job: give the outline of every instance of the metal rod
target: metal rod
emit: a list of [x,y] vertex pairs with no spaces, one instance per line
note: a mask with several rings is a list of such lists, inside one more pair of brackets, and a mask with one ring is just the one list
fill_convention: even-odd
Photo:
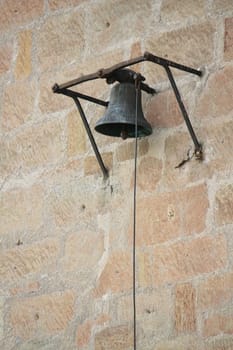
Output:
[[60,89],[68,88],[81,83],[100,78],[106,78],[110,75],[116,70],[127,67],[128,66],[139,63],[145,60],[144,56],[140,56],[126,61],[121,62],[117,64],[105,69],[101,69],[94,73],[79,77],[75,79],[59,85],[55,84]]
[[145,51],[144,56],[147,61],[155,62],[154,63],[164,66],[165,68],[170,66],[177,69],[188,72],[195,75],[202,76],[202,71],[194,69],[190,67],[183,65],[180,64],[173,61],[167,60],[163,58],[156,56],[148,52],[146,52]]
[[75,97],[73,99],[78,109],[82,120],[87,133],[92,146],[98,162],[105,178],[109,177],[108,176],[108,171],[103,162],[102,158],[100,154],[94,138],[88,123],[84,112],[79,100],[77,99],[79,98]]
[[106,107],[108,106],[109,102],[98,99],[91,96],[80,93],[69,89],[61,89],[55,84],[53,88],[53,90],[55,93],[59,93],[70,97],[73,98],[80,98],[94,103]]
[[164,67],[166,71],[168,77],[172,87],[177,101],[181,111],[186,124],[189,132],[194,143],[195,147],[195,153],[197,157],[201,157],[202,149],[201,145],[198,141],[196,136],[189,118],[185,107],[182,100],[178,89],[174,79],[171,71],[169,67],[165,65]]
[[178,63],[173,61],[167,60],[163,58],[156,56],[146,51],[143,56],[136,57],[129,60],[123,61],[110,67],[105,69],[101,69],[94,73],[82,76],[67,82],[59,85],[55,83],[55,86],[59,89],[69,88],[75,85],[92,80],[100,78],[108,78],[114,71],[133,65],[144,61],[148,61],[164,66],[168,66],[200,76],[202,75],[202,71],[198,70],[192,68]]

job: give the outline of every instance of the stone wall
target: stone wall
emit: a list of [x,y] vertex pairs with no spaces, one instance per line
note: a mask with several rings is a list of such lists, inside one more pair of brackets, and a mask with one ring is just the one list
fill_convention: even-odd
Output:
[[[139,141],[136,254],[138,350],[233,350],[233,97],[233,0],[2,0],[0,15],[0,297],[0,341],[2,350],[84,350],[91,349],[132,350],[132,234],[134,141],[125,141],[94,134],[102,155],[110,171],[109,179],[104,181],[76,109],[71,99],[51,93],[51,86],[141,54],[146,51],[205,71],[202,78],[173,70],[181,93],[196,132],[203,145],[204,158],[201,162],[192,157],[193,146],[163,69],[149,62],[133,67],[145,75],[148,83],[160,92],[153,97],[143,94],[143,107],[146,116],[153,126],[153,135]],[[80,85],[79,91],[101,98],[108,99],[109,87],[101,80]],[[103,108],[87,103],[83,103],[91,128],[103,113]],[[190,160],[176,167],[189,156]]]

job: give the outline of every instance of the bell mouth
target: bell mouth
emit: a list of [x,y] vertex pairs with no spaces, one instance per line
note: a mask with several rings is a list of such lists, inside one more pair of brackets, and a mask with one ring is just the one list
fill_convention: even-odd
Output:
[[[112,122],[112,123],[97,125],[95,126],[95,130],[100,133],[109,136],[116,137],[120,137],[123,139],[131,138],[135,138],[136,137],[135,130],[135,124],[117,123]],[[138,125],[137,128],[137,137],[144,137],[149,135],[152,133],[152,129],[149,123],[147,127]]]

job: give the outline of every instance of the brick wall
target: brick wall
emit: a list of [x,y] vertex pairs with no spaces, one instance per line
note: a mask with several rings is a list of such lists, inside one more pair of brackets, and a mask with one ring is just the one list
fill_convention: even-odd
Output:
[[[0,280],[0,348],[4,350],[84,350],[91,349],[132,350],[132,261],[133,143],[94,134],[110,172],[109,180],[104,181],[74,105],[69,98],[52,94],[51,87],[55,82],[61,83],[148,51],[205,71],[203,78],[173,71],[196,132],[204,147],[204,159],[201,163],[193,158],[180,167],[175,167],[193,151],[192,143],[177,106],[172,91],[162,68],[148,63],[134,67],[145,75],[148,83],[160,91],[155,97],[143,96],[143,108],[154,129],[152,136],[139,141],[138,177],[137,256],[137,292],[138,350],[233,350],[233,110],[233,0],[30,0],[2,0],[0,15]],[[107,98],[109,88],[102,80],[81,85],[80,90],[101,98]],[[92,127],[103,113],[103,109],[84,102],[84,107]]]

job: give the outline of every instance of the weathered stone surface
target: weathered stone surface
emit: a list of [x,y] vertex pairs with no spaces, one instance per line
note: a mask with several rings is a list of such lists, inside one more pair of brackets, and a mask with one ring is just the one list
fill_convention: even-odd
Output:
[[[131,48],[130,58],[133,58],[138,57],[143,55],[141,44],[140,42],[137,42],[133,43],[133,44]],[[141,71],[142,73],[142,63],[140,64],[141,63],[133,65],[130,67],[135,71],[140,73]]]
[[8,71],[9,71],[11,64],[12,57],[13,53],[13,49],[11,44],[7,43],[9,44],[1,45],[0,48],[0,75]]
[[95,350],[121,350],[131,348],[133,344],[133,332],[132,327],[124,326],[119,326],[115,327],[107,328],[100,332],[95,335]]
[[183,0],[165,0],[162,2],[161,11],[161,18],[163,22],[168,23],[178,22],[179,23],[184,20],[197,19],[204,16],[205,12],[205,4],[204,0],[196,0],[198,1],[189,0],[184,2]]
[[[84,171],[85,175],[92,175],[98,173],[102,173],[102,171],[98,162],[95,156],[90,156],[84,159]],[[105,167],[110,171],[112,170],[113,164],[113,153],[111,152],[107,152],[105,153],[101,153],[101,156],[103,160]]]
[[[193,148],[192,141],[188,133],[182,133],[178,132],[167,138],[165,142],[165,165],[162,179],[162,183],[168,188],[173,190],[179,187],[183,188],[188,183],[210,178],[218,171],[225,171],[232,172],[233,156],[233,152],[231,152],[233,145],[233,138],[231,137],[233,130],[233,121],[214,124],[208,123],[208,126],[196,130],[196,134],[203,145],[203,161],[197,161],[193,155]],[[181,166],[178,165],[184,160],[187,160],[188,158],[192,158]]]
[[233,10],[233,5],[231,1],[227,0],[214,0],[211,5],[211,10],[213,14],[223,15],[229,13],[231,14]]
[[3,333],[4,325],[4,298],[0,296],[0,342],[3,338],[4,332]]
[[132,278],[131,259],[131,255],[127,252],[113,252],[110,256],[98,280],[96,289],[95,294],[98,297],[103,295],[109,292],[116,293],[129,290],[132,285]]
[[3,32],[12,28],[18,25],[22,25],[28,23],[37,18],[43,14],[44,6],[44,2],[41,0],[34,0],[30,1],[24,0],[19,1],[11,0],[4,0],[1,2],[0,25],[0,32]]
[[[80,61],[67,67],[54,73],[45,73],[41,75],[40,84],[40,94],[39,107],[43,113],[54,112],[62,110],[67,108],[71,108],[75,103],[69,98],[60,94],[54,94],[51,88],[56,83],[60,84],[74,79],[80,76],[95,72],[104,67],[106,68],[123,60],[123,52],[120,48],[119,50],[113,50],[105,54],[97,55],[93,58],[88,57],[84,62]],[[107,100],[110,89],[103,79],[98,79],[100,80],[91,81],[77,86],[77,91],[89,95]],[[88,108],[81,102],[90,125],[93,126],[96,122],[104,113],[104,108],[95,104],[92,104],[92,109],[89,103]],[[100,141],[103,139],[103,135],[101,135]],[[107,139],[109,143],[109,137]],[[99,139],[98,144],[99,146]]]
[[56,163],[63,158],[65,146],[64,132],[65,126],[63,120],[52,120],[41,123],[25,128],[14,137],[2,143],[1,147],[0,164],[0,172],[2,175],[11,173],[21,168],[28,170],[43,166],[47,164]]
[[[149,52],[156,53],[156,55],[190,66],[197,68],[203,65],[205,65],[211,62],[213,58],[214,40],[214,32],[215,30],[209,22],[197,25],[193,25],[188,27],[167,32],[160,34],[156,34],[152,37],[146,40],[145,46]],[[150,64],[145,66],[145,74],[148,78],[148,80],[153,82],[167,79],[167,76],[162,68],[154,64],[155,65]],[[178,72],[174,70],[174,75]]]
[[208,203],[206,187],[203,185],[195,186],[184,191],[163,194],[141,199],[138,204],[138,232],[137,243],[140,245],[152,245],[167,241],[183,235],[189,235],[202,232],[205,228],[206,215],[208,207]]
[[[151,192],[152,189],[154,189],[161,178],[162,174],[162,161],[158,159],[154,158],[156,157],[147,156],[147,157],[142,158],[139,164],[137,174],[137,184],[139,188],[143,191],[147,191]],[[133,178],[132,181],[133,183]]]
[[54,0],[50,0],[48,1],[50,9],[55,10],[62,8],[70,7],[73,6],[77,6],[86,1],[84,0]]
[[[117,161],[124,161],[135,158],[134,157],[135,149],[135,144],[133,141],[129,140],[127,141],[126,141],[122,144],[120,144],[116,150],[116,155]],[[148,151],[149,147],[148,140],[146,139],[140,139],[138,143],[138,156],[140,156],[145,155]]]
[[[34,110],[34,105],[36,94],[36,86],[34,82],[28,82],[27,84],[20,82],[16,82],[18,83],[13,83],[7,86],[4,95],[3,101],[2,122],[1,120],[2,127],[5,131],[9,131],[20,126],[25,123],[29,120],[33,118]],[[20,98],[19,95],[19,90],[20,92]]]
[[150,122],[153,127],[173,127],[182,124],[183,120],[182,115],[180,111],[176,100],[173,92],[169,90],[157,95],[151,98],[148,103],[146,107],[146,119]]
[[29,294],[37,292],[40,288],[40,283],[37,281],[33,282],[31,282],[22,286],[19,286],[11,288],[10,291],[11,295],[14,296],[22,294]]
[[73,291],[65,291],[63,292],[44,295],[31,298],[26,298],[18,302],[18,300],[11,301],[10,312],[10,322],[15,334],[23,339],[27,339],[33,337],[37,334],[42,335],[52,334],[60,332],[65,329],[72,318],[74,313],[74,305],[75,297]]
[[[228,114],[232,111],[233,107],[232,95],[231,93],[233,86],[233,66],[226,66],[224,69],[220,70],[215,73],[211,75],[205,88],[200,98],[199,99],[197,108],[195,112],[196,116],[201,118],[212,117],[221,117]],[[221,85],[221,95],[219,92],[219,88]]]
[[10,282],[17,281],[25,276],[30,273],[35,273],[40,271],[46,268],[46,270],[53,264],[55,263],[58,256],[59,250],[59,244],[57,240],[48,239],[30,246],[22,247],[18,247],[4,252],[0,254],[0,267],[1,281]]
[[96,182],[90,182],[89,179],[82,176],[78,182],[76,178],[64,180],[64,178],[58,186],[58,191],[52,191],[48,199],[48,214],[51,220],[53,220],[55,224],[60,227],[67,227],[76,224],[82,227],[91,227],[91,224],[96,226],[96,217],[102,213],[106,213],[109,209],[108,193],[96,187]]
[[77,335],[76,339],[78,348],[80,348],[86,346],[90,342],[91,336],[92,328],[96,326],[102,325],[109,320],[109,316],[105,314],[101,314],[103,315],[100,315],[93,320],[87,320],[82,324],[79,327],[78,325]]
[[216,196],[216,212],[215,210],[216,223],[219,225],[233,223],[233,184],[223,186],[217,191]]
[[16,61],[15,70],[14,74],[16,79],[26,78],[31,74],[32,66],[32,59],[31,55],[32,51],[32,32],[29,30],[27,30],[20,33],[19,32],[18,41],[18,53]]
[[142,251],[143,252],[139,251],[137,254],[138,276],[137,274],[138,285],[145,288],[152,285],[153,283],[153,279],[152,274],[153,276],[152,268],[153,262],[152,264],[153,259],[153,257],[152,259],[153,254],[147,250],[146,252]]
[[42,71],[50,69],[60,65],[72,63],[74,59],[77,61],[83,58],[82,57],[84,46],[84,16],[83,12],[77,11],[70,13],[65,13],[55,17],[49,17],[38,33],[38,40],[37,44],[39,65]]
[[178,333],[187,332],[192,332],[196,330],[196,312],[195,303],[196,295],[195,290],[191,284],[187,283],[188,284],[183,284],[179,285],[176,287],[175,296],[175,328]]
[[170,283],[177,281],[181,281],[191,277],[218,270],[226,266],[227,260],[227,250],[225,237],[221,235],[213,237],[204,237],[187,241],[172,244],[168,246],[157,246],[154,250],[155,261],[154,264],[154,281],[155,285]]
[[71,157],[82,154],[86,151],[86,132],[81,119],[79,115],[77,110],[72,111],[68,116],[68,139],[67,152],[69,157]]
[[102,232],[98,232],[84,231],[82,232],[78,231],[77,233],[73,233],[67,238],[65,246],[65,254],[62,260],[62,264],[66,271],[81,271],[85,269],[94,269],[101,257],[104,251],[104,236]]
[[34,340],[24,342],[18,346],[18,350],[53,350],[59,348],[59,347],[61,344],[61,339],[60,339],[56,337],[55,339],[50,339],[53,337],[46,338],[48,339],[41,337],[38,339],[32,339]]
[[224,50],[224,57],[226,60],[230,60],[233,59],[233,18],[227,18],[225,21],[225,33]]
[[[166,289],[162,289],[155,291],[147,292],[145,291],[137,295],[137,321],[143,334],[145,338],[150,339],[154,336],[158,338],[165,337],[169,334],[173,320],[171,313],[172,298],[170,290]],[[127,322],[132,318],[132,295],[128,296],[123,296],[118,299],[117,304],[117,319],[120,323]]]
[[[102,0],[100,3],[92,4],[89,11],[89,21],[93,24],[87,28],[87,44],[92,53],[107,51],[118,43],[134,38],[138,40],[143,34],[152,16],[152,0],[146,0],[142,2],[140,0],[128,1],[121,0],[116,3],[114,0]],[[118,28],[124,28],[124,36],[122,33]]]
[[228,272],[230,273],[225,273],[217,276],[211,277],[206,280],[201,281],[198,286],[197,291],[197,306],[202,310],[214,309],[232,303],[233,299],[233,272]]
[[199,338],[201,337],[189,336],[178,337],[174,339],[170,340],[164,341],[158,344],[154,349],[157,350],[203,350],[203,344],[201,339]]
[[2,192],[0,198],[0,219],[1,223],[0,228],[0,236],[11,232],[15,232],[25,230],[34,230],[38,228],[42,223],[43,217],[43,212],[44,192],[42,186],[34,186],[29,188],[20,190],[14,190],[7,192]]
[[215,338],[208,341],[206,341],[204,350],[232,350],[233,346],[233,338],[232,336],[228,336],[228,337],[222,335],[220,338]]
[[233,334],[233,314],[228,312],[223,313],[223,312],[215,314],[211,316],[210,316],[204,320],[203,331],[203,335],[206,337],[215,336],[225,334]]

